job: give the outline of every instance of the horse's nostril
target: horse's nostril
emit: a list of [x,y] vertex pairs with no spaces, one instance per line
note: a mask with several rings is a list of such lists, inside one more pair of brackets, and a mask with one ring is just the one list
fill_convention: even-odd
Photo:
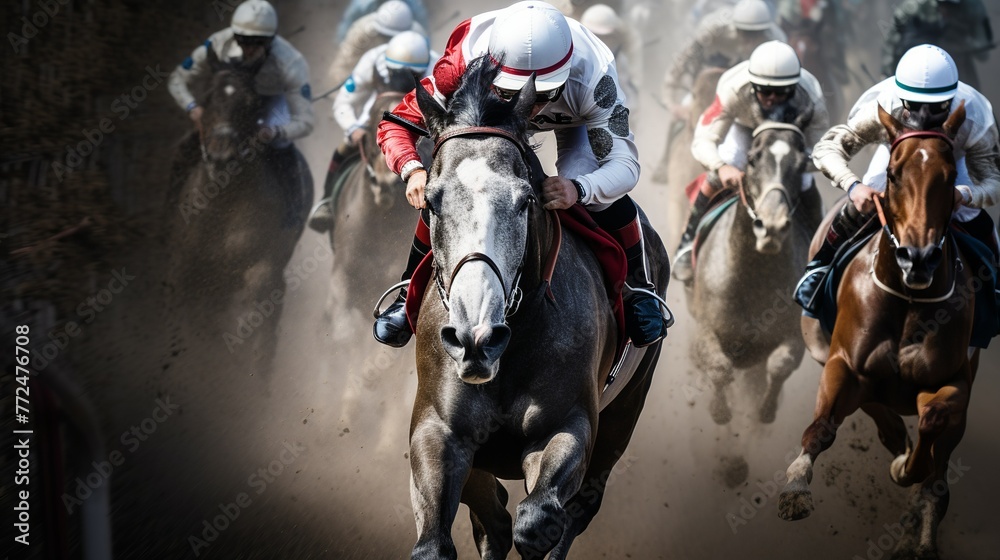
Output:
[[465,349],[457,334],[457,329],[453,326],[447,325],[441,328],[441,337],[443,346],[445,350],[454,360],[459,361],[463,360],[465,356]]
[[905,263],[912,264],[915,258],[917,253],[915,249],[911,247],[900,247],[895,250],[895,255],[897,262],[901,263]]
[[926,259],[926,265],[932,270],[936,268],[941,262],[943,258],[943,252],[939,247],[934,247],[929,253]]
[[756,218],[753,222],[753,228],[754,234],[758,237],[764,237],[767,233],[767,229],[762,220]]
[[502,323],[493,325],[489,334],[483,341],[480,349],[487,362],[491,364],[498,360],[502,354],[510,340],[511,332],[510,328]]
[[779,228],[780,232],[784,233],[788,232],[791,226],[791,220],[787,220],[783,222]]

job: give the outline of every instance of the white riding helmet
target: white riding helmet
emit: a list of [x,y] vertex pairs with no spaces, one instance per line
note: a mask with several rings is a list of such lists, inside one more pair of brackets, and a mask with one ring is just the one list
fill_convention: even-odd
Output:
[[231,22],[231,29],[236,35],[272,37],[277,33],[278,21],[276,11],[270,3],[264,0],[247,0],[239,5],[234,11]]
[[732,16],[734,25],[737,29],[747,31],[758,31],[770,28],[773,24],[773,17],[766,3],[762,0],[741,0],[733,7]]
[[509,90],[519,90],[533,72],[536,76],[535,83],[536,91],[545,92],[553,90],[564,84],[570,74],[573,46],[570,28],[563,14],[549,3],[533,0],[527,0],[512,5],[496,18],[491,31],[488,52],[493,59],[498,61],[503,57],[503,65],[498,76],[493,82],[496,87]]
[[751,54],[748,67],[751,83],[760,86],[767,86],[778,87],[795,85],[800,81],[801,71],[801,65],[796,53],[791,46],[781,41],[774,40],[759,45]]
[[404,31],[411,30],[413,23],[413,15],[409,6],[404,2],[400,0],[389,0],[380,6],[376,12],[376,16],[374,24],[375,29],[383,35],[394,36]]
[[946,51],[935,45],[923,44],[909,49],[901,58],[897,66],[895,75],[896,93],[901,100],[924,103],[938,103],[952,99],[957,93],[959,77],[957,67],[953,59]]
[[582,15],[580,21],[584,26],[596,35],[609,35],[619,30],[622,26],[622,22],[614,9],[607,5],[603,4],[595,4],[588,8]]
[[388,43],[387,48],[384,54],[386,66],[391,69],[408,69],[421,74],[425,72],[430,62],[430,52],[427,38],[417,32],[411,31],[404,31],[393,37]]

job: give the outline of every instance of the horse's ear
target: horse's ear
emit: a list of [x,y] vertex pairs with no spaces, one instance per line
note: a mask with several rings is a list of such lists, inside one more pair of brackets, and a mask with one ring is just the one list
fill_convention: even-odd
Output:
[[514,103],[514,113],[522,119],[529,119],[535,100],[536,95],[535,76],[533,72],[528,79],[512,100]]
[[432,136],[437,136],[442,132],[445,127],[447,112],[421,84],[418,84],[415,91],[417,102],[423,116],[428,129]]
[[878,105],[878,116],[880,121],[888,133],[890,141],[892,141],[904,130],[904,125],[889,113],[883,109],[881,105]]
[[966,117],[965,100],[962,100],[959,105],[951,114],[944,123],[942,127],[944,132],[949,136],[953,138],[956,136],[960,128],[965,121]]

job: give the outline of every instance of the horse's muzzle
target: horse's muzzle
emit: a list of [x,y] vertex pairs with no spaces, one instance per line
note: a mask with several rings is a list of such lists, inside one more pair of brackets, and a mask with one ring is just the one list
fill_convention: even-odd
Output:
[[491,327],[479,325],[471,329],[458,327],[448,324],[441,328],[441,338],[444,349],[456,362],[460,379],[465,383],[476,384],[488,382],[496,375],[499,359],[510,340],[511,334],[510,328],[504,324],[495,324]]
[[932,282],[935,271],[943,259],[943,252],[940,246],[936,244],[931,244],[921,248],[909,246],[902,246],[896,249],[895,255],[896,261],[902,272],[904,284],[911,289],[926,289]]
[[773,223],[766,223],[760,219],[754,220],[753,229],[756,239],[756,249],[759,253],[772,255],[780,252],[788,236],[791,226],[791,220],[786,217]]

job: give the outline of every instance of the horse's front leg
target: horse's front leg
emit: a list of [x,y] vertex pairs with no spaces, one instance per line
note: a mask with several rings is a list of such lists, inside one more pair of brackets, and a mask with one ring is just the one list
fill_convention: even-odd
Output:
[[439,418],[424,420],[414,429],[410,439],[411,499],[417,528],[418,538],[411,555],[411,559],[457,559],[457,553],[451,534],[452,525],[456,516],[463,488],[471,470],[473,451],[470,446],[462,444]]
[[788,481],[779,497],[779,516],[786,520],[797,520],[807,517],[814,508],[809,484],[812,478],[812,468],[817,456],[832,445],[838,428],[845,418],[857,410],[862,400],[862,391],[856,375],[842,357],[837,356],[829,361],[824,368],[819,387],[813,421],[802,436],[802,450],[799,456],[789,467],[786,472]]
[[904,531],[894,551],[893,559],[917,558],[921,560],[937,559],[937,535],[938,527],[947,510],[950,497],[949,485],[958,482],[967,469],[959,461],[953,465],[950,460],[952,453],[964,435],[970,391],[969,378],[963,372],[962,379],[945,386],[935,392],[923,392],[918,395],[918,441],[912,451],[897,457],[892,463],[891,474],[895,481],[902,484],[921,482],[914,492],[910,510],[901,520]]
[[524,559],[542,559],[561,539],[568,520],[563,506],[580,489],[586,470],[595,428],[592,421],[584,410],[577,409],[568,416],[562,428],[547,438],[528,448],[522,462],[528,496],[518,505],[514,527],[514,541],[516,549]]
[[767,424],[774,422],[776,415],[778,398],[784,383],[801,363],[805,350],[804,344],[800,336],[796,336],[783,342],[769,355],[766,366],[767,378],[767,386],[758,412],[760,422]]
[[732,418],[732,412],[727,399],[726,390],[734,380],[734,368],[716,334],[705,328],[700,328],[693,349],[695,362],[705,373],[712,384],[713,394],[709,407],[710,414],[714,422],[719,425],[728,424]]

